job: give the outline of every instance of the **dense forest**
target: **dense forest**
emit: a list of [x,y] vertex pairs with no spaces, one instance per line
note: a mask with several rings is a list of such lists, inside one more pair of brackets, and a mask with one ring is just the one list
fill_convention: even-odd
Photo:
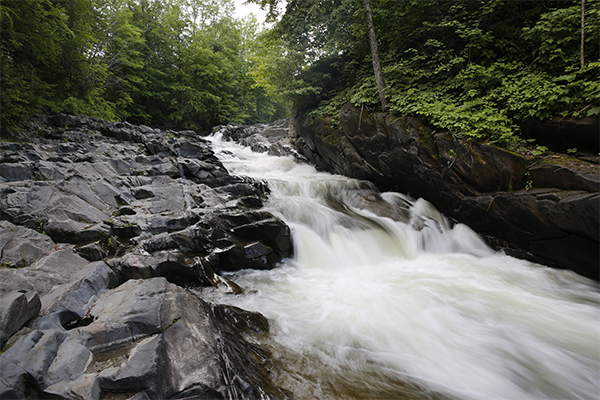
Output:
[[[385,83],[387,107],[404,115],[418,115],[434,126],[467,138],[483,138],[506,144],[517,141],[520,122],[526,118],[580,118],[598,116],[600,95],[600,4],[599,0],[571,1],[515,1],[497,0],[473,1],[371,0],[370,4]],[[365,19],[366,0],[315,0],[289,1],[284,9],[278,0],[252,0],[270,10],[270,17],[279,21],[265,36],[281,51],[265,68],[277,71],[268,74],[299,108],[321,115],[335,116],[342,105],[349,101],[356,105],[377,109],[381,107],[374,75]],[[296,70],[289,69],[291,57]]]
[[385,95],[388,110],[421,117],[434,126],[465,137],[483,138],[507,144],[518,139],[518,127],[524,118],[581,118],[598,115],[600,108],[600,0],[555,1],[541,0],[516,1],[496,0],[475,1],[407,0],[249,0],[269,11],[270,27],[261,31],[255,19],[235,20],[232,0],[2,0],[0,7],[1,43],[2,127],[11,126],[39,111],[75,113],[150,125],[199,129],[226,122],[255,123],[285,117],[291,105],[298,110],[333,117],[346,102],[371,109],[381,109],[365,20],[365,5],[370,5],[385,84]]
[[258,27],[256,19],[237,20],[233,18],[233,1],[228,0],[1,0],[0,7],[2,115],[2,127],[10,126],[30,117],[33,112],[63,112],[165,127],[200,129],[224,122],[252,123],[268,121],[286,116],[287,110],[277,98],[269,95],[251,76],[253,43]]

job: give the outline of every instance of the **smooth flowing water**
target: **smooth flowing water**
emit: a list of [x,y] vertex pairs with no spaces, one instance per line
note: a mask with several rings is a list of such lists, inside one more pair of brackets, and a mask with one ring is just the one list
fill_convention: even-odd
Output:
[[[471,230],[462,224],[453,225],[429,203],[386,192],[379,197],[367,183],[316,171],[312,166],[296,164],[292,158],[267,156],[229,142],[222,142],[217,134],[212,140],[215,151],[230,172],[268,181],[272,192],[266,208],[291,226],[296,255],[271,271],[241,271],[227,276],[246,290],[244,295],[234,296],[207,290],[202,294],[213,301],[230,304],[262,313],[271,320],[271,348],[280,370],[277,383],[293,392],[296,399],[596,399],[600,398],[600,297],[597,284],[569,271],[551,269],[493,251]],[[371,203],[391,211],[392,218],[376,215]]]

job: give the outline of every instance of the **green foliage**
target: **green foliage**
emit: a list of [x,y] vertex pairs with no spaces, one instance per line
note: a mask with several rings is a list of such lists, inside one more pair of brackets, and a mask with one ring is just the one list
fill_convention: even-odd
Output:
[[[371,5],[387,87],[388,109],[407,115],[417,115],[439,129],[451,131],[454,135],[497,142],[508,146],[523,144],[518,127],[525,118],[585,117],[598,115],[600,108],[599,54],[600,46],[600,0],[585,0],[585,67],[580,67],[581,1],[509,1],[505,0],[471,1],[372,0]],[[373,108],[378,108],[377,88],[373,77],[362,4],[359,0],[340,0],[327,2],[318,0],[300,0],[288,3],[284,14],[269,34],[273,41],[279,40],[280,54],[304,53],[307,61],[294,63],[296,69],[284,66],[277,74],[284,77],[286,68],[293,80],[280,84],[281,78],[270,80],[280,90],[295,89],[290,98],[298,108],[309,109],[312,115],[335,116],[346,102]],[[279,0],[255,1],[273,7],[279,4]],[[272,76],[265,70],[265,80]]]
[[549,149],[545,146],[542,146],[538,145],[531,151],[532,155],[537,157],[540,156],[545,153]]
[[[9,128],[39,111],[76,113],[165,127],[201,129],[225,122],[254,123],[284,117],[292,106],[315,114],[336,115],[344,102],[374,108],[379,106],[365,24],[365,13],[361,0],[250,0],[270,9],[274,28],[260,33],[255,19],[234,20],[232,0],[1,0],[0,5],[0,42],[1,126]],[[585,67],[580,67],[581,2],[572,0],[488,1],[370,0],[386,82],[389,108],[404,114],[420,116],[438,128],[463,137],[490,140],[508,144],[520,141],[517,128],[524,118],[584,117],[597,116],[600,110],[600,0],[585,0]]]
[[233,0],[3,0],[0,4],[0,53],[2,127],[10,127],[28,118],[35,112],[64,112],[173,128],[203,129],[225,122],[266,122],[286,116],[286,109],[276,92],[258,84],[252,72],[262,60],[251,60],[249,50],[258,31],[256,20],[234,20]]
[[66,45],[71,32],[66,23],[67,19],[62,9],[48,0],[22,1],[5,0],[0,3],[0,82],[2,93],[0,105],[2,112],[0,123],[4,126],[10,125],[30,116],[35,109],[45,106],[51,108],[55,105],[52,100],[59,84],[64,83],[54,81],[51,77],[62,76],[60,59],[62,47]]

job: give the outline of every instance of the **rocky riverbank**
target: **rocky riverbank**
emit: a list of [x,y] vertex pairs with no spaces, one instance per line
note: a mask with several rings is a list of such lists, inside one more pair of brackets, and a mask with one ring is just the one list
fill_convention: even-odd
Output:
[[[208,286],[233,295],[245,290],[221,276],[220,271],[247,268],[269,269],[293,253],[290,230],[282,221],[261,209],[270,192],[267,183],[231,175],[213,153],[209,142],[191,131],[176,132],[59,114],[30,122],[19,142],[0,141],[0,398],[133,399],[235,399],[290,398],[291,394],[273,383],[277,374],[268,350],[258,344],[268,335],[269,323],[262,315],[204,301],[193,288]],[[335,129],[324,119],[296,118],[290,128],[287,121],[266,125],[216,127],[215,132],[257,150],[311,162],[325,170],[375,182],[381,190],[393,190],[428,199],[446,214],[473,227],[503,248],[598,279],[598,161],[555,154],[534,160],[485,144],[468,145],[446,133],[434,134],[418,120],[387,114],[369,114],[347,105],[341,115],[341,129]],[[357,198],[363,208],[402,220],[378,200]]]
[[256,338],[269,332],[266,318],[234,307],[209,304],[186,288],[196,286],[214,286],[223,292],[240,293],[243,289],[219,275],[219,271],[246,268],[271,268],[284,257],[291,256],[292,248],[289,227],[272,215],[260,210],[270,191],[265,183],[230,175],[213,153],[209,143],[191,131],[176,132],[73,116],[59,115],[30,122],[20,143],[0,141],[0,347],[0,398],[56,398],[79,399],[121,398],[146,399],[191,398],[230,399],[287,398],[286,392],[273,384],[268,352],[256,344]]
[[[397,116],[392,113],[368,113],[349,104],[342,109],[339,127],[334,127],[330,120],[297,115],[292,124],[297,148],[308,159],[323,170],[373,182],[383,191],[396,191],[427,199],[448,216],[466,224],[488,238],[492,244],[512,254],[556,267],[571,269],[583,275],[599,280],[600,172],[597,147],[590,149],[589,154],[581,152],[575,155],[552,153],[539,157],[528,157],[483,143],[466,143],[446,132],[437,133],[415,118]],[[583,135],[598,134],[598,121],[587,121]],[[578,136],[578,144],[597,143],[597,137],[584,140]],[[544,125],[535,127],[538,134]]]

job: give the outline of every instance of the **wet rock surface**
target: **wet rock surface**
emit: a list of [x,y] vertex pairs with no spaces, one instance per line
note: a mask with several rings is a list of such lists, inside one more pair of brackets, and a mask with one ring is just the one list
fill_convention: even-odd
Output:
[[251,148],[255,152],[265,153],[275,156],[290,156],[299,162],[309,162],[296,148],[292,136],[290,136],[290,120],[282,120],[268,124],[258,124],[250,126],[233,124],[215,127],[213,131],[217,134],[221,134],[224,140],[232,141]]
[[290,256],[293,250],[289,229],[282,221],[260,209],[269,192],[265,183],[230,175],[215,156],[208,141],[191,131],[177,132],[66,115],[38,120],[36,134],[24,143],[0,142],[0,379],[0,398],[33,398],[100,399],[116,393],[121,398],[158,399],[179,398],[236,399],[287,398],[287,394],[273,384],[268,367],[268,354],[256,344],[252,337],[268,333],[268,322],[261,316],[231,307],[210,305],[187,287],[210,286],[231,293],[241,293],[244,289],[219,275],[221,271],[245,268],[273,268],[282,258]]
[[[328,119],[297,116],[292,122],[296,146],[303,155],[323,170],[373,182],[383,191],[395,191],[426,199],[447,215],[464,223],[489,238],[492,243],[514,255],[557,267],[570,269],[597,280],[599,276],[600,248],[598,243],[600,173],[596,148],[593,158],[582,152],[581,157],[556,154],[540,158],[530,158],[484,143],[465,143],[448,133],[434,133],[424,124],[415,118],[398,116],[391,113],[370,113],[348,104],[341,111],[339,128],[334,129]],[[597,143],[598,119],[585,123],[587,131],[581,133],[589,136],[589,126],[594,123]]]

